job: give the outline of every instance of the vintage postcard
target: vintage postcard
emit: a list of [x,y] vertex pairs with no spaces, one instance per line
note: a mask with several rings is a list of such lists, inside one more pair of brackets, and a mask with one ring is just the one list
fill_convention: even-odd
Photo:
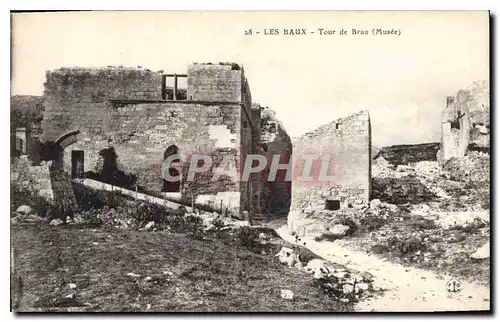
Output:
[[78,11],[66,12],[11,13],[11,115],[11,311],[16,312],[444,312],[490,311],[490,14],[486,11],[220,11]]

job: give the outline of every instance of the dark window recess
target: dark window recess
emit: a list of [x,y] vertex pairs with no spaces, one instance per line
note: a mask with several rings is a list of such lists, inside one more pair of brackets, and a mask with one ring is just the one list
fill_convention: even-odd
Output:
[[339,210],[340,208],[340,200],[334,199],[327,199],[325,202],[325,209],[328,210]]
[[23,140],[19,138],[17,138],[16,141],[16,150],[22,152],[23,150]]
[[277,132],[277,128],[276,123],[275,125],[274,123],[270,125],[269,130],[270,133],[275,133]]
[[72,166],[71,170],[71,174],[73,178],[82,178],[84,175],[84,151],[78,150],[74,150],[72,151],[71,152],[71,162]]
[[[174,180],[176,179],[169,180],[163,179],[163,186],[162,191],[165,192],[180,192],[180,180]],[[171,178],[177,178],[180,174],[178,170],[174,168],[170,168],[169,167],[168,172]]]

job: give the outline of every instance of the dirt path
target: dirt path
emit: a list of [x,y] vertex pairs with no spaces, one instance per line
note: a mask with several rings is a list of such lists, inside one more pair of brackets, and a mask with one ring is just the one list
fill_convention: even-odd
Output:
[[[374,287],[385,289],[384,295],[359,303],[355,311],[455,311],[490,310],[490,292],[489,288],[464,281],[460,281],[462,290],[458,293],[451,293],[447,291],[446,283],[453,277],[449,276],[439,277],[432,272],[416,268],[402,266],[359,251],[353,251],[341,246],[334,242],[317,242],[310,238],[303,238],[306,242],[306,247],[314,253],[328,261],[334,262],[355,270],[371,273],[374,277]],[[277,233],[286,241],[293,243],[295,238],[288,233],[287,225],[277,229]]]

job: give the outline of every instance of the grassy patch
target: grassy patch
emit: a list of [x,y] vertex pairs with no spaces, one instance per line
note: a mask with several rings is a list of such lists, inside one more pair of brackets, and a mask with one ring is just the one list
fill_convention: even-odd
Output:
[[[308,274],[279,264],[274,258],[274,250],[264,255],[252,251],[241,244],[241,240],[236,233],[225,232],[219,236],[213,234],[194,240],[190,234],[174,234],[166,232],[145,232],[130,230],[108,232],[100,229],[79,229],[74,226],[56,227],[45,225],[13,226],[11,235],[15,261],[15,273],[12,278],[13,304],[19,311],[39,310],[44,311],[251,311],[346,311],[352,308],[334,300],[317,288]],[[294,300],[281,299],[280,292],[283,288],[294,292]],[[75,288],[69,287],[70,283],[75,284]]]

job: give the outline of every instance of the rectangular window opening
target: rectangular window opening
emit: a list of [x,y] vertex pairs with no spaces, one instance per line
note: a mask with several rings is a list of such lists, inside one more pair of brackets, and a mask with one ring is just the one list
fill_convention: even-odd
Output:
[[165,74],[162,84],[163,93],[162,97],[166,100],[187,100],[187,75],[183,74],[183,75],[170,74],[166,75]]

